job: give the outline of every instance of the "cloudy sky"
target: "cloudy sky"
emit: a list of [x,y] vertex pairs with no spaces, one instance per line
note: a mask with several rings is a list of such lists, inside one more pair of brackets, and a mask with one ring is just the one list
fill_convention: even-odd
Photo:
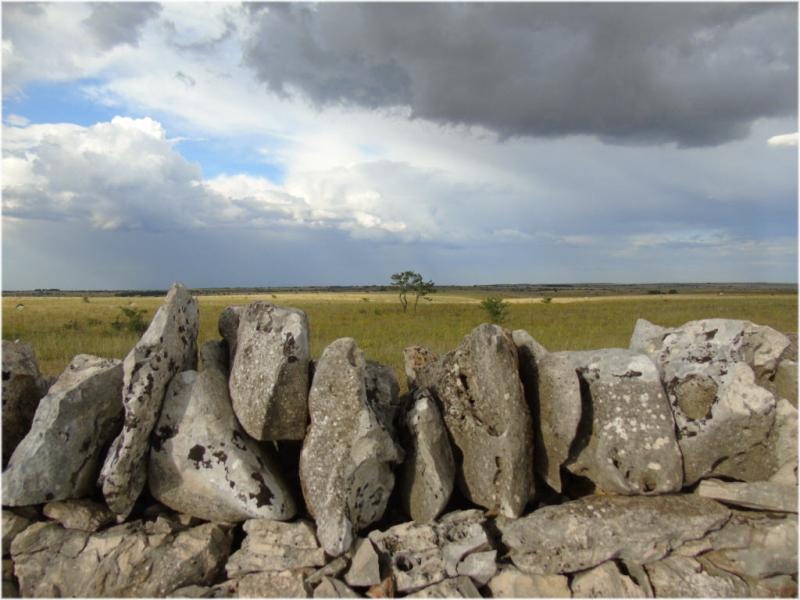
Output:
[[798,19],[796,4],[401,4],[3,3],[2,288],[164,288],[175,279],[192,286],[369,284],[387,282],[392,272],[413,268],[439,283],[726,281],[797,281]]

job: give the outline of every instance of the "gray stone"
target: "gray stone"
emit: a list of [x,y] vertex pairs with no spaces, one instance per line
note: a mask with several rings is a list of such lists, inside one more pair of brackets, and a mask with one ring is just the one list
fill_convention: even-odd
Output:
[[651,354],[660,348],[663,338],[673,330],[653,324],[645,319],[639,318],[636,322],[632,336],[629,345],[630,350],[642,353]]
[[670,407],[662,387],[657,368],[647,355],[623,349],[604,350],[568,353],[585,386],[583,404],[587,428],[582,428],[573,443],[567,468],[576,475],[587,477],[603,492],[618,494],[660,494],[681,490],[683,479],[682,459],[675,436],[675,423]]
[[530,367],[535,375],[536,366],[548,353],[547,349],[537,341],[525,330],[522,329],[512,330],[512,338],[518,350],[521,371]]
[[575,438],[582,413],[582,407],[579,377],[568,352],[549,353],[537,362],[538,376],[537,398],[532,409],[536,445],[534,454],[536,470],[546,483],[557,492],[562,492],[561,467],[568,461],[570,448]]
[[726,504],[762,510],[797,513],[798,507],[797,485],[785,485],[769,482],[755,482],[749,483],[729,482],[713,479],[708,479],[700,482],[696,490],[697,495],[716,500]]
[[422,389],[414,391],[413,402],[403,421],[403,446],[407,454],[400,470],[398,483],[402,505],[405,511],[417,522],[429,522],[436,518],[446,506],[452,493],[455,477],[455,465],[449,438],[440,413],[433,398],[427,390]]
[[481,598],[481,595],[469,577],[460,576],[453,578],[449,578],[409,595],[406,597],[433,598]]
[[267,571],[247,574],[238,581],[238,598],[307,598],[311,595],[304,583],[305,569],[277,571]]
[[682,556],[672,556],[645,566],[657,597],[698,597],[702,598],[717,597],[749,597],[749,589],[746,583],[736,576],[714,568],[707,563],[696,559]]
[[122,416],[121,392],[122,380],[122,367],[120,361],[82,354],[75,357],[39,404],[30,430],[14,451],[2,479],[3,504],[7,506],[29,505],[90,495],[95,489],[97,474],[103,459],[103,453],[120,428]]
[[167,386],[174,374],[195,368],[197,359],[197,338],[199,319],[197,302],[182,284],[174,283],[170,289],[163,305],[159,308],[144,334],[123,361],[123,402],[125,409],[125,424],[122,432],[112,443],[101,472],[99,482],[109,508],[122,520],[128,516],[145,485],[150,437],[159,415]]
[[444,421],[461,458],[457,475],[460,489],[470,501],[511,518],[521,515],[530,497],[533,486],[533,433],[530,413],[519,377],[517,349],[509,332],[496,325],[485,324],[473,329],[456,349],[417,372],[418,386],[429,388],[442,404]]
[[497,562],[496,564],[497,553],[496,549],[491,551],[479,552],[470,554],[463,559],[457,566],[457,571],[458,575],[469,576],[479,588],[487,584],[497,572]]
[[[394,486],[393,464],[402,461],[402,450],[395,442],[385,420],[396,409],[398,388],[391,369],[369,369],[362,352],[351,337],[333,341],[324,351],[318,363],[309,397],[310,426],[300,455],[300,478],[306,504],[317,525],[317,535],[323,548],[331,556],[341,555],[352,546],[355,533],[382,517]],[[373,379],[378,376],[386,380],[378,382]]]
[[293,517],[296,512],[295,502],[278,468],[273,450],[259,444],[244,434],[232,411],[220,345],[204,345],[205,368],[202,372],[186,371],[175,376],[169,386],[154,435],[150,453],[148,483],[151,494],[162,503],[177,511],[211,521],[232,522],[259,518],[285,520]]
[[341,581],[326,576],[314,590],[313,597],[316,598],[353,598],[360,597],[351,588]]
[[13,541],[11,551],[23,596],[68,597],[122,597],[126,596],[153,597],[165,596],[176,589],[190,585],[210,585],[222,567],[230,549],[231,536],[225,527],[215,524],[206,524],[183,531],[166,522],[149,524],[135,521],[92,534],[81,531],[65,529],[54,523],[37,523],[28,528]]
[[2,514],[2,556],[8,556],[10,553],[10,547],[14,538],[32,524],[32,521],[9,510],[3,509]]
[[310,351],[308,318],[302,310],[278,307],[261,301],[256,301],[247,306],[240,314],[229,385],[234,411],[244,430],[256,440],[301,440],[305,437],[308,418],[307,402],[309,385],[309,367]]
[[225,308],[220,315],[218,323],[218,331],[225,341],[227,347],[229,359],[228,365],[232,367],[237,347],[237,339],[240,317],[246,306],[234,305]]
[[368,587],[379,584],[381,581],[379,559],[378,555],[369,539],[360,538],[355,541],[353,556],[350,567],[345,576],[346,583],[352,586],[361,587]]
[[284,571],[325,565],[325,555],[315,536],[313,525],[303,520],[291,523],[286,523],[264,519],[248,520],[244,525],[244,530],[247,534],[240,549],[232,554],[226,565],[226,571],[229,578],[238,578],[247,573],[265,571]]
[[497,598],[570,598],[571,594],[567,577],[555,574],[545,575],[535,575],[524,573],[513,566],[509,565],[503,568],[488,584],[492,597]]
[[408,388],[412,390],[417,387],[417,372],[426,366],[435,362],[439,359],[438,355],[427,348],[420,346],[410,346],[403,349],[404,361],[404,369],[407,379]]
[[39,371],[33,348],[30,344],[19,340],[13,341],[2,340],[2,464],[4,469],[15,448],[29,431],[40,400],[46,393],[49,386]]
[[798,588],[797,581],[789,575],[781,575],[750,582],[750,597],[775,597],[798,598]]
[[623,574],[614,561],[607,561],[589,570],[578,573],[574,576],[571,585],[573,597],[580,598],[642,598],[647,597],[643,590],[629,577]]
[[798,405],[798,363],[794,361],[782,360],[777,367],[773,382],[776,396],[788,400],[796,409]]
[[339,577],[347,568],[349,564],[349,559],[348,555],[344,555],[335,558],[331,561],[308,576],[305,581],[307,586],[312,588],[320,583],[326,577],[334,579]]
[[115,520],[114,514],[104,505],[87,499],[79,499],[53,502],[46,504],[43,510],[45,516],[60,523],[65,529],[76,529],[88,532],[95,532],[108,525],[112,524]]
[[519,520],[497,520],[503,542],[509,549],[509,554],[515,565],[525,572],[535,574],[568,573],[587,569],[610,559],[616,558],[644,563],[659,559],[684,542],[701,538],[708,532],[718,529],[730,518],[730,511],[717,502],[694,495],[677,495],[673,496],[589,496],[564,504],[544,507]]

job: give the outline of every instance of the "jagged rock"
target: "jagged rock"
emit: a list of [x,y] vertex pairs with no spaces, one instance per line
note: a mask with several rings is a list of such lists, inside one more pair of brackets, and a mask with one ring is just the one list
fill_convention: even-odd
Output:
[[533,367],[535,373],[536,364],[548,354],[547,349],[537,341],[526,331],[522,329],[512,330],[512,338],[517,348],[519,354],[520,370],[527,368],[522,365],[526,364],[530,367]]
[[267,571],[247,574],[238,581],[238,597],[243,598],[307,598],[311,596],[304,582],[304,577],[307,573],[307,569],[296,569],[298,570],[275,571]]
[[104,450],[120,429],[122,414],[121,396],[122,368],[120,361],[82,354],[75,357],[39,404],[30,430],[14,451],[2,479],[2,503],[7,506],[19,506],[80,497],[93,493]]
[[412,404],[403,421],[403,446],[406,451],[406,456],[400,471],[398,484],[403,508],[416,522],[428,522],[436,518],[446,506],[452,493],[455,477],[455,465],[449,438],[440,413],[433,398],[426,389],[415,391]]
[[345,580],[348,585],[359,587],[369,587],[381,583],[379,557],[372,544],[368,539],[360,538],[355,541],[353,556],[350,567],[345,576]]
[[8,556],[10,553],[10,547],[14,538],[34,522],[9,510],[2,510],[2,556]]
[[582,405],[579,379],[569,353],[560,352],[544,355],[537,363],[537,393],[532,409],[536,445],[534,454],[536,470],[546,483],[557,492],[562,492],[561,467],[567,462],[571,445],[576,435],[582,412]]
[[488,586],[494,598],[570,598],[571,594],[567,577],[555,574],[547,575],[533,575],[521,572],[516,567],[509,565],[503,567],[499,573],[489,581]]
[[318,538],[325,551],[332,556],[339,556],[351,547],[356,532],[381,518],[395,484],[391,464],[402,461],[402,451],[395,443],[387,424],[397,405],[398,386],[391,369],[368,368],[362,352],[352,338],[342,338],[331,343],[324,351],[318,363],[309,397],[310,426],[300,455],[300,477],[306,505],[316,521]]
[[419,370],[437,361],[439,357],[436,353],[422,346],[410,346],[403,349],[404,363],[404,370],[406,375],[408,388],[413,391],[417,386],[417,374]]
[[530,497],[533,486],[533,434],[531,418],[518,374],[517,350],[510,333],[495,325],[483,324],[467,335],[457,349],[417,372],[418,386],[429,388],[442,404],[445,423],[462,460],[457,474],[460,488],[468,500],[509,517],[519,517]]
[[[689,322],[680,327],[666,330],[648,344],[646,350],[658,367],[676,420],[679,444],[684,458],[685,484],[690,485],[702,478],[722,475],[720,468],[726,459],[740,458],[765,439],[772,426],[775,413],[775,398],[757,383],[771,378],[789,341],[784,335],[770,328],[743,321],[724,319],[709,319]],[[761,467],[763,480],[773,474]],[[643,337],[635,331],[631,344],[636,345],[636,339]]]
[[312,588],[319,584],[326,577],[334,579],[338,578],[347,568],[349,564],[349,559],[347,555],[343,555],[335,558],[331,561],[307,577],[305,581],[307,586]]
[[621,349],[604,350],[568,353],[584,385],[583,411],[585,422],[573,443],[567,468],[576,475],[587,477],[605,492],[619,494],[659,494],[681,490],[683,479],[682,459],[674,433],[675,427],[673,415],[663,390],[656,367],[646,355]]
[[32,346],[28,343],[18,340],[12,341],[2,340],[2,466],[5,467],[14,450],[29,431],[40,400],[47,392],[48,386],[46,380],[41,376]]
[[220,315],[218,323],[218,331],[225,341],[228,351],[229,360],[228,364],[232,368],[237,347],[237,339],[240,317],[246,306],[233,305],[225,308]]
[[730,511],[717,502],[694,495],[670,496],[589,496],[564,504],[544,507],[519,520],[498,520],[498,526],[502,533],[502,539],[515,565],[523,571],[534,574],[569,573],[590,568],[612,558],[635,561],[641,563],[657,560],[684,542],[700,538],[707,532],[720,528],[730,518]]
[[344,583],[336,579],[325,577],[321,582],[314,590],[313,597],[316,598],[355,598],[360,596]]
[[629,349],[641,353],[652,354],[660,347],[664,336],[673,330],[653,324],[645,319],[639,318],[636,322],[634,328],[629,344]]
[[230,550],[231,535],[225,527],[210,523],[182,531],[168,522],[150,523],[135,521],[92,534],[77,530],[65,529],[54,523],[37,523],[28,528],[13,541],[11,551],[23,596],[68,597],[117,597],[128,596],[151,597],[165,596],[175,589],[189,585],[209,585],[223,566]]
[[60,523],[65,529],[76,529],[88,532],[95,532],[107,525],[112,524],[115,520],[113,513],[104,505],[87,499],[60,501],[48,503],[43,510],[45,516]]
[[411,594],[407,597],[430,598],[481,598],[481,595],[469,577],[460,576],[453,578],[449,578]]
[[175,376],[169,386],[151,445],[148,482],[151,494],[162,503],[177,511],[211,521],[234,522],[257,518],[285,520],[294,517],[296,506],[289,489],[280,473],[272,450],[258,444],[243,433],[232,410],[224,367],[226,358],[221,343],[204,344],[205,369],[201,372],[185,371]]
[[576,574],[572,581],[571,586],[573,597],[580,598],[643,598],[647,595],[631,578],[623,574],[614,561],[607,561],[589,570]]
[[308,418],[307,402],[309,385],[309,365],[310,351],[308,318],[302,310],[279,307],[257,300],[240,312],[229,385],[234,411],[244,430],[252,437],[258,440],[300,440],[305,437]]
[[785,485],[769,482],[755,482],[749,483],[729,482],[713,479],[708,479],[700,482],[696,490],[698,495],[725,503],[754,509],[797,513],[798,508],[797,485]]
[[303,520],[291,523],[286,523],[264,519],[245,521],[244,530],[247,534],[240,549],[232,554],[226,565],[226,572],[229,578],[237,578],[247,573],[265,571],[284,571],[325,565],[325,555],[315,536],[313,525]]
[[497,565],[496,561],[497,555],[497,551],[493,550],[491,551],[471,553],[463,559],[456,568],[458,575],[468,576],[480,587],[486,585],[497,572]]
[[182,284],[174,283],[170,289],[163,305],[159,308],[144,334],[124,360],[123,401],[125,409],[125,423],[122,433],[114,440],[101,471],[99,482],[109,508],[122,520],[127,517],[146,483],[149,440],[159,415],[166,388],[172,377],[179,372],[195,368],[197,357],[197,338],[199,319],[197,302]]
[[698,597],[702,598],[717,597],[749,597],[749,589],[746,583],[734,575],[713,567],[705,561],[682,556],[671,556],[662,560],[644,565],[657,597]]

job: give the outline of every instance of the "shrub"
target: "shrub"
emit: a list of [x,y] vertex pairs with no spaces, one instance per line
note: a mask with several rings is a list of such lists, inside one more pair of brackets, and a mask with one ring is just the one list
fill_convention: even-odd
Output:
[[546,297],[542,298],[542,303],[544,304],[548,304],[552,302],[552,298],[550,297]]
[[144,320],[145,310],[125,307],[120,307],[121,312],[111,324],[112,328],[118,331],[126,331],[141,334],[147,329],[148,323]]
[[502,299],[497,297],[488,297],[481,302],[481,306],[487,313],[490,319],[493,323],[500,324],[507,318],[510,309],[510,305]]

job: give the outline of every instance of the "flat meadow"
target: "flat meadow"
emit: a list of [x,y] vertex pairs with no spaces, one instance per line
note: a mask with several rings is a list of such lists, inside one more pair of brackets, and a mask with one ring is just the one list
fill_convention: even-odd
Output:
[[[340,337],[353,337],[368,357],[392,366],[405,389],[402,349],[418,343],[440,353],[453,349],[472,328],[489,320],[479,301],[487,295],[435,294],[430,302],[421,302],[415,315],[411,307],[404,314],[395,294],[384,292],[293,292],[289,293],[236,295],[198,295],[200,310],[199,343],[220,338],[217,328],[218,317],[225,306],[261,300],[305,310],[310,322],[312,356],[317,359],[327,344]],[[677,294],[667,295],[559,298],[546,303],[540,298],[510,298],[510,313],[503,325],[510,329],[524,328],[550,351],[579,350],[609,347],[627,347],[636,319],[642,317],[662,326],[676,326],[690,320],[715,317],[745,319],[786,332],[797,332],[797,294],[745,294],[739,295]],[[12,297],[3,297],[2,332],[4,340],[23,339],[33,345],[42,372],[48,376],[59,375],[75,354],[86,353],[107,357],[123,358],[138,339],[138,334],[112,325],[116,321],[126,322],[122,310],[143,311],[142,319],[148,323],[163,300],[159,297],[70,296]]]

